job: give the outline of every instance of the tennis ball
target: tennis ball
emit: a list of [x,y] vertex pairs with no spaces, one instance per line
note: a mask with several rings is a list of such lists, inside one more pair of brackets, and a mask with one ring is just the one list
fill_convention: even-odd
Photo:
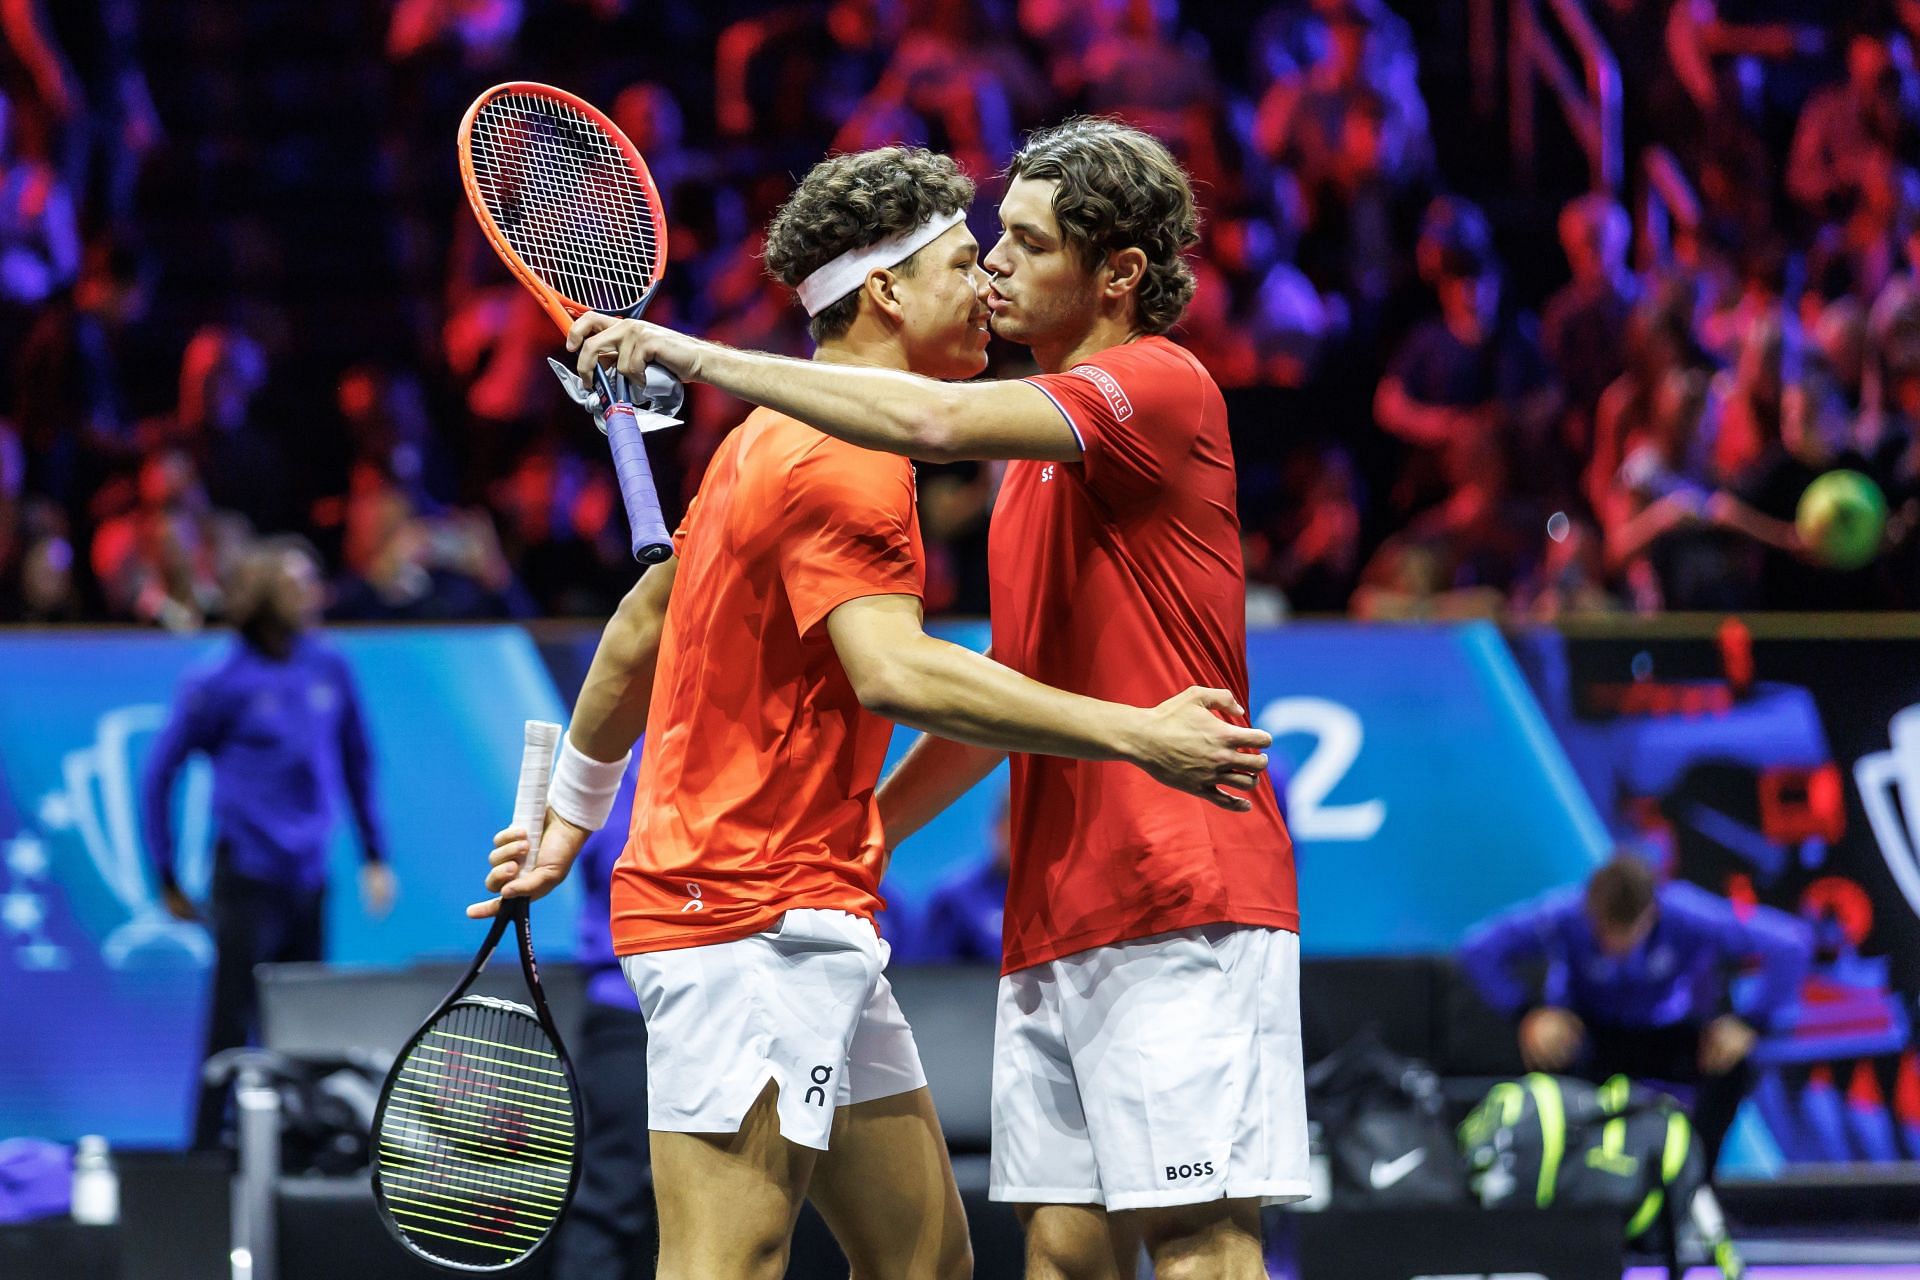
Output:
[[1887,515],[1887,502],[1877,483],[1857,471],[1841,469],[1826,473],[1813,480],[1798,502],[1795,524],[1801,538],[1821,563],[1840,569],[1858,569],[1873,560],[1881,546]]

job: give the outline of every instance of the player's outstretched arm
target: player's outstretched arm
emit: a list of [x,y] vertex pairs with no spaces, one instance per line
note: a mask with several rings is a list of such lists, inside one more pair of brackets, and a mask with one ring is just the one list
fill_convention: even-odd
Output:
[[629,376],[643,377],[647,363],[662,364],[684,380],[708,383],[737,397],[805,421],[824,432],[860,446],[934,462],[974,459],[1037,459],[1076,462],[1082,454],[1079,441],[1062,413],[1037,386],[1018,381],[947,383],[900,371],[806,360],[739,350],[696,339],[650,323],[589,313],[575,323],[568,336],[568,350],[576,351],[582,376],[590,379],[595,362],[611,362]]
[[826,619],[832,643],[863,706],[890,719],[977,747],[1096,760],[1123,760],[1137,765],[1161,782],[1236,812],[1251,809],[1250,800],[1233,792],[1251,790],[1266,767],[1270,734],[1223,720],[1214,713],[1245,714],[1227,691],[1192,688],[1152,708],[1131,707],[1068,693],[1029,679],[982,655],[924,634],[920,601],[911,595],[865,596],[840,605]]
[[[648,569],[622,600],[603,631],[577,700],[567,734],[567,745],[592,765],[611,772],[616,788],[620,764],[645,730],[659,644],[678,564],[677,556]],[[590,833],[600,825],[567,802],[562,769],[557,771],[536,865],[522,873],[529,846],[524,832],[511,827],[495,834],[486,888],[494,897],[468,906],[466,914],[474,919],[495,916],[504,897],[543,897],[563,881]]]
[[1006,751],[977,747],[932,734],[923,734],[910,748],[900,764],[882,782],[875,793],[888,850],[894,850],[981,781],[1006,757]]

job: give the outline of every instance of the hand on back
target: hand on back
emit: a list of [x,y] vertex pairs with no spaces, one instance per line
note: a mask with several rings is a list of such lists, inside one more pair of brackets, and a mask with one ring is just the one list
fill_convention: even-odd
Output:
[[1250,799],[1233,791],[1251,791],[1269,763],[1263,750],[1271,744],[1271,735],[1261,730],[1231,723],[1219,714],[1244,715],[1244,710],[1228,691],[1195,686],[1145,711],[1140,745],[1130,758],[1163,785],[1201,797],[1229,811],[1246,812],[1252,808]]

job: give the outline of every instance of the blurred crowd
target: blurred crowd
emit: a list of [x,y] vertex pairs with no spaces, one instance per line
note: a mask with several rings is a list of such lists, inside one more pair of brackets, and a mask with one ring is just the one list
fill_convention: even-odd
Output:
[[[1081,111],[1122,116],[1165,139],[1194,176],[1206,219],[1196,302],[1178,333],[1227,389],[1240,462],[1251,619],[1300,613],[1534,619],[1607,609],[1920,608],[1920,70],[1920,0],[1586,0],[1621,65],[1632,190],[1646,147],[1671,151],[1681,180],[1666,229],[1634,225],[1627,193],[1586,193],[1586,164],[1541,162],[1535,190],[1514,181],[1500,120],[1470,106],[1465,8],[1369,0],[1279,0],[1254,7],[1159,0],[333,0],[0,0],[0,621],[134,621],[187,631],[221,618],[225,575],[254,537],[291,532],[310,538],[332,573],[330,615],[344,619],[469,619],[603,613],[632,580],[617,494],[601,442],[544,369],[557,335],[472,227],[453,163],[454,125],[477,91],[504,78],[547,79],[605,106],[646,155],[670,215],[672,256],[656,318],[732,344],[805,355],[804,317],[761,267],[759,231],[799,174],[826,152],[913,141],[953,153],[982,186],[974,231],[991,241],[999,172],[1025,129]],[[932,612],[986,611],[985,534],[996,469],[964,463],[919,469]],[[1793,524],[1800,496],[1815,476],[1844,467],[1869,475],[1889,501],[1885,550],[1863,569],[1826,567]],[[652,441],[668,507],[677,510],[743,405],[696,387],[684,429]],[[996,375],[1025,373],[1024,352],[995,348]]]

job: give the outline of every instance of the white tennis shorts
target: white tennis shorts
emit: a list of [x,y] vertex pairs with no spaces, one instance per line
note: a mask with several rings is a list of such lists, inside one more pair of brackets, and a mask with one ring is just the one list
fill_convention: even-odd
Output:
[[623,956],[621,966],[645,1017],[648,1034],[648,1117],[652,1130],[699,1133],[735,1133],[769,1081],[777,1082],[777,1113],[781,1134],[796,1144],[826,1151],[835,1108],[908,1092],[926,1084],[914,1037],[883,973],[889,950],[869,922],[836,910],[789,910],[774,929],[731,942]]
[[1097,1204],[1114,1211],[1244,1198],[1280,1203],[1306,1198],[1310,1190],[1302,1049],[1298,1007],[1299,943],[1296,933],[1267,928],[1217,924],[1091,949],[1003,976],[999,986],[993,1083],[990,1199],[1031,1204]]

